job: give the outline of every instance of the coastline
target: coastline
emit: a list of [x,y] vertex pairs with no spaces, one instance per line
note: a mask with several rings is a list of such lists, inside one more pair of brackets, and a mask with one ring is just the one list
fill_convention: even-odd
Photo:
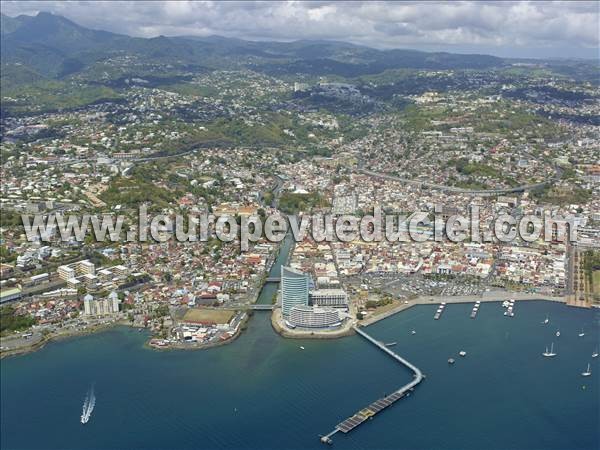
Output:
[[32,353],[41,349],[47,344],[64,340],[76,338],[107,330],[119,325],[128,326],[132,327],[129,323],[126,324],[120,321],[116,321],[111,323],[99,325],[84,330],[80,330],[63,333],[50,334],[41,338],[40,340],[33,342],[29,345],[24,346],[10,350],[3,350],[0,354],[0,359]]
[[[105,331],[117,326],[123,326],[135,329],[141,329],[145,330],[146,328],[136,327],[122,321],[115,321],[114,323],[99,325],[89,329],[66,333],[60,333],[46,336],[37,341],[25,346],[10,350],[5,350],[0,353],[0,359],[29,354],[42,349],[48,344],[68,339],[72,339]],[[144,344],[145,348],[157,351],[186,350],[205,350],[222,346],[230,343],[236,340],[246,328],[248,317],[240,325],[237,331],[230,338],[223,341],[204,344],[195,346],[192,344],[172,344],[162,347],[149,344],[155,337],[150,337]]]
[[[358,325],[366,327],[418,305],[448,303],[472,303],[476,301],[487,302],[501,302],[511,298],[519,301],[530,300],[537,300],[567,303],[565,297],[556,297],[538,294],[531,294],[500,292],[494,292],[481,295],[463,296],[421,296],[379,314],[372,315],[362,320],[358,321]],[[129,322],[116,321],[112,323],[98,325],[88,329],[48,335],[33,343],[15,349],[0,351],[0,359],[32,353],[43,348],[46,344],[66,339],[75,338],[103,331],[119,325],[135,328]],[[352,321],[347,321],[342,328],[330,331],[288,330],[282,326],[277,315],[281,310],[277,308],[271,312],[271,324],[273,331],[283,338],[292,339],[338,339],[356,334],[351,327]],[[235,333],[226,340],[197,345],[181,343],[177,343],[160,346],[150,344],[152,337],[145,342],[144,347],[157,351],[188,350],[206,350],[219,347],[233,342],[239,338],[247,327],[251,316],[249,314],[240,325]]]
[[444,302],[448,304],[471,303],[478,301],[483,303],[488,302],[501,302],[505,300],[514,299],[518,301],[531,300],[539,300],[557,302],[566,304],[566,298],[550,296],[539,294],[530,294],[503,292],[492,292],[481,295],[455,296],[420,296],[405,303],[403,303],[385,312],[368,317],[358,322],[362,326],[368,326],[399,313],[416,305],[437,304]]
[[[295,405],[310,418],[317,402],[320,417],[303,426],[308,448],[328,448],[318,442],[317,433],[329,432],[336,424],[391,390],[400,378],[410,380],[410,375],[361,337],[324,341],[312,340],[284,340],[270,329],[270,311],[255,314],[242,339],[231,346],[212,351],[191,353],[180,352],[156,353],[142,348],[149,334],[121,327],[77,341],[59,343],[31,356],[6,360],[4,373],[11,381],[6,402],[15,413],[7,424],[14,428],[19,421],[24,431],[28,420],[40,421],[59,447],[65,440],[51,431],[59,425],[77,448],[93,432],[96,445],[106,429],[118,428],[124,418],[131,416],[132,429],[138,436],[148,436],[144,442],[149,448],[166,434],[171,443],[181,436],[180,422],[166,421],[158,417],[149,424],[146,411],[165,411],[172,406],[173,398],[183,398],[177,413],[187,428],[198,431],[189,442],[203,442],[214,429],[220,430],[217,436],[226,440],[223,449],[234,447],[249,429],[231,437],[230,430],[218,427],[225,421],[252,421],[252,428],[257,429],[267,420],[283,431],[270,441],[275,448],[290,435],[284,429],[297,414],[294,410],[277,411],[283,405]],[[493,378],[494,404],[506,396],[512,401],[503,411],[507,424],[515,419],[513,408],[517,411],[519,420],[526,422],[530,411],[522,406],[531,396],[514,396],[516,379],[545,404],[544,409],[560,420],[562,416],[555,399],[547,397],[548,386],[558,386],[563,394],[561,402],[577,395],[575,418],[590,411],[597,389],[589,384],[584,392],[579,383],[589,383],[578,375],[586,366],[597,332],[589,327],[596,322],[590,311],[578,311],[553,302],[517,303],[515,319],[503,318],[500,303],[486,303],[475,321],[466,317],[473,304],[451,305],[440,322],[433,321],[432,316],[437,306],[412,308],[377,325],[378,329],[363,328],[367,333],[384,343],[398,342],[391,350],[413,362],[427,374],[426,383],[407,398],[348,435],[336,434],[333,449],[346,447],[348,439],[370,441],[372,436],[365,427],[375,427],[384,435],[395,433],[389,440],[377,441],[373,448],[394,448],[394,443],[410,438],[397,426],[398,420],[411,420],[404,428],[417,429],[432,416],[440,436],[444,437],[445,411],[452,411],[458,402],[473,401],[468,422],[481,414],[476,407],[484,406],[491,412],[497,407],[489,401],[490,379],[480,375],[474,400],[472,374],[484,363],[483,375],[512,374]],[[83,426],[78,421],[83,396],[93,381],[97,382],[98,407],[89,425]],[[542,358],[540,352],[559,324],[561,333],[560,355],[552,360]],[[444,408],[436,409],[435,414],[414,404],[417,417],[396,411],[423,399],[442,398]],[[273,381],[286,379],[301,383],[293,393],[273,391]],[[198,407],[207,404],[206,427],[197,427]],[[122,438],[117,436],[101,443],[104,448],[123,446]],[[35,408],[32,414],[27,407],[37,401],[42,409],[48,404],[55,414]],[[478,444],[488,442],[488,428],[480,430]],[[265,437],[259,436],[250,444],[256,448],[264,447]],[[31,447],[42,448],[44,437],[33,437]],[[426,447],[428,439],[415,434],[415,443]],[[539,322],[550,312],[551,325],[544,327]],[[582,323],[585,327],[586,338],[576,337]],[[457,350],[467,350],[467,358],[458,359]],[[456,357],[456,365],[448,366],[447,358]],[[69,378],[81,366],[76,382]],[[211,405],[217,406],[218,416],[212,415]],[[584,426],[594,423],[589,414]],[[504,429],[492,427],[500,437]],[[518,365],[525,360],[527,373]],[[323,376],[324,362],[330,370]],[[416,336],[409,336],[412,328],[417,330]],[[534,378],[529,375],[541,367]],[[582,433],[576,423],[572,429]],[[505,329],[512,331],[506,340]],[[270,415],[256,414],[257,409]],[[43,373],[47,386],[40,380]]]
[[280,324],[281,313],[279,308],[275,308],[271,315],[271,324],[274,331],[283,338],[298,339],[337,339],[356,334],[351,328],[352,322],[348,320],[341,328],[329,331],[291,330],[285,328]]
[[216,342],[211,342],[204,344],[182,343],[170,343],[164,346],[152,345],[151,341],[156,338],[151,338],[145,342],[144,347],[158,351],[172,351],[181,350],[185,351],[206,350],[213,348],[220,347],[232,343],[239,338],[247,327],[248,322],[251,316],[247,314],[247,317],[240,323],[238,328],[234,334],[228,339]]

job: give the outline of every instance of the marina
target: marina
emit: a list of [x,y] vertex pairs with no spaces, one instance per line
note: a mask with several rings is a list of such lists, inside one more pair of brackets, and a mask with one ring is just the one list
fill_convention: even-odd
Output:
[[509,317],[511,318],[515,316],[514,310],[515,300],[515,299],[511,299],[503,302],[502,305],[506,310],[503,314],[505,317]]
[[482,302],[478,300],[473,307],[472,312],[471,310],[470,318],[472,319],[476,318],[481,303]]
[[435,313],[434,318],[435,320],[439,320],[446,306],[446,302],[442,302],[439,306]]

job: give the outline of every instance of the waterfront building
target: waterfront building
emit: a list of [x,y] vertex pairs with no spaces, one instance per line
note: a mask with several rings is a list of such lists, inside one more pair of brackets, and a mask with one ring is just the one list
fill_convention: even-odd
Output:
[[312,306],[293,306],[291,309],[290,315],[287,321],[287,325],[293,328],[334,328],[340,326],[341,322],[339,310],[332,308],[323,308]]
[[288,267],[282,266],[281,271],[282,314],[284,318],[290,317],[291,309],[295,306],[308,306],[309,282],[309,276],[301,271]]
[[88,294],[86,295],[85,295],[83,299],[84,307],[84,315],[89,316],[87,315],[92,315],[92,310],[93,302],[94,300],[92,295]]
[[342,289],[318,289],[310,291],[310,301],[312,305],[316,306],[327,307],[344,308],[348,308],[348,296],[346,292]]
[[120,300],[116,291],[113,291],[109,294],[108,299],[111,304],[112,310],[115,314],[116,313],[120,310],[119,309]]
[[84,316],[96,316],[113,315],[118,313],[120,301],[116,292],[112,292],[107,298],[95,299],[92,295],[88,294],[83,298],[84,308]]

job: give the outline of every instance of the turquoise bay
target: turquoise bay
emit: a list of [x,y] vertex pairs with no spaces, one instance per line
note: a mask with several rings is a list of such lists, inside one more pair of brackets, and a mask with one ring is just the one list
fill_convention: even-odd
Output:
[[[205,351],[156,351],[144,348],[145,334],[121,327],[98,334],[54,343],[35,353],[1,361],[1,448],[6,449],[260,449],[324,449],[317,436],[331,431],[338,422],[412,378],[409,372],[359,336],[327,341],[282,339],[271,330],[268,312],[255,313],[244,335],[229,345]],[[600,445],[599,429],[600,363],[590,357],[599,340],[600,318],[598,312],[571,308],[555,302],[517,302],[515,318],[505,318],[499,303],[484,303],[476,319],[469,319],[471,305],[449,305],[439,322],[432,319],[435,305],[417,306],[367,328],[371,336],[386,342],[397,341],[394,350],[418,366],[428,376],[411,397],[402,400],[347,435],[335,434],[334,449],[597,449]],[[93,382],[98,402],[88,425],[79,423],[83,398]],[[541,353],[548,344],[554,341],[557,358],[542,358]],[[584,379],[580,374],[590,362],[593,376]],[[449,356],[457,359],[453,367],[447,364]],[[550,325],[540,324],[548,312]],[[464,359],[456,355],[461,350],[468,352]],[[582,326],[587,335],[578,338]]]

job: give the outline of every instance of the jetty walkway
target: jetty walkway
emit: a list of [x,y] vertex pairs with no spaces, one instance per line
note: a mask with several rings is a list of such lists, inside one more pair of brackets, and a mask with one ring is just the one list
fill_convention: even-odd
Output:
[[352,326],[353,330],[357,333],[413,372],[414,379],[410,382],[402,386],[391,394],[377,400],[348,418],[341,422],[328,434],[320,437],[321,442],[331,444],[333,435],[339,431],[347,433],[374,416],[379,412],[405,396],[411,395],[409,393],[415,389],[413,388],[422,381],[424,377],[420,369],[391,350],[383,343],[378,341],[356,326]]

